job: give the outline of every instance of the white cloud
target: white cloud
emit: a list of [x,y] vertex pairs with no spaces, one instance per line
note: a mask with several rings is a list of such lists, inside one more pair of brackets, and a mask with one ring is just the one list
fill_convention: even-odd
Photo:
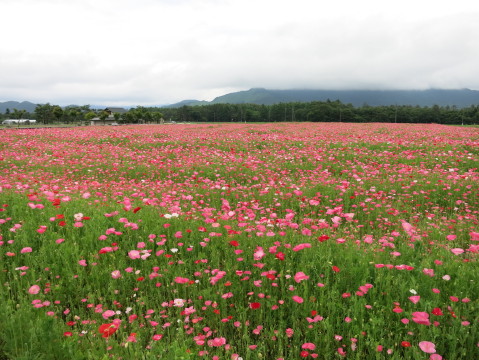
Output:
[[26,100],[67,104],[73,103],[140,104],[165,104],[189,98],[210,99],[228,92],[256,87],[279,88],[425,88],[434,87],[479,89],[479,47],[475,35],[479,33],[479,4],[466,0],[458,0],[452,4],[445,1],[419,1],[405,0],[401,2],[338,0],[334,1],[302,0],[293,1],[275,0],[69,0],[0,0],[0,8],[5,15],[0,23],[0,32],[4,35],[0,52],[0,100]]

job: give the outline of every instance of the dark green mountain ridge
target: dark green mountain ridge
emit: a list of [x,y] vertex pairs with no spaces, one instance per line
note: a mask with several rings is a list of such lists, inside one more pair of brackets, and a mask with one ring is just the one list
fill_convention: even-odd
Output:
[[294,102],[331,101],[339,100],[343,103],[350,104],[357,107],[365,105],[374,106],[402,105],[421,106],[431,106],[435,105],[444,106],[468,107],[472,105],[479,105],[479,91],[467,89],[450,89],[406,90],[309,90],[305,89],[277,90],[273,90],[261,88],[253,88],[253,89],[231,93],[220,96],[209,102],[205,101],[188,100],[167,106],[165,107],[174,107],[216,104],[224,103],[237,104],[245,103],[270,105],[280,103]]
[[5,102],[0,102],[0,113],[4,114],[7,109],[9,109],[11,113],[14,109],[21,110],[25,110],[30,113],[34,111],[37,105],[28,101],[19,102],[17,101],[9,101]]

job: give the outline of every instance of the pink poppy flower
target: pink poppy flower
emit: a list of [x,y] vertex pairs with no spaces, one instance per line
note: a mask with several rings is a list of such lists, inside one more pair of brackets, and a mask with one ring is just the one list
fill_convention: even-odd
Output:
[[417,304],[420,300],[420,296],[410,296],[409,299],[412,303]]
[[303,244],[296,245],[292,250],[296,252],[302,250],[306,248],[311,248],[311,244],[309,243],[301,243]]
[[111,275],[113,279],[117,279],[121,277],[121,272],[118,270],[114,270],[111,274]]
[[309,278],[310,277],[306,275],[302,272],[299,272],[295,274],[294,279],[297,283],[299,283],[304,280],[308,280]]
[[300,304],[304,302],[303,298],[300,297],[296,295],[291,298],[296,302]]
[[315,344],[311,343],[304,343],[301,348],[307,350],[315,350],[316,347]]
[[424,352],[427,353],[432,354],[436,352],[435,345],[434,343],[427,341],[421,341],[419,344],[420,349]]
[[256,249],[256,251],[254,253],[254,260],[260,260],[266,255],[263,249],[263,248],[258,246]]
[[414,312],[412,313],[413,317],[412,320],[418,324],[429,325],[431,324],[429,318],[429,314],[426,312]]
[[102,316],[104,319],[108,319],[110,317],[115,315],[115,312],[112,310],[105,310],[107,311],[103,312]]
[[129,250],[128,256],[132,259],[139,259],[141,257],[141,253],[137,250],[131,250],[130,252]]
[[463,253],[464,253],[464,249],[460,248],[456,248],[449,250],[455,255],[459,255]]
[[40,291],[40,287],[37,285],[33,285],[29,288],[28,292],[33,295],[36,294],[38,294]]

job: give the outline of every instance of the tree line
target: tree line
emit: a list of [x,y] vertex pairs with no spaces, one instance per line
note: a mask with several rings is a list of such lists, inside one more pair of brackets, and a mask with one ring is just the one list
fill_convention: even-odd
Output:
[[428,123],[451,124],[462,124],[466,125],[479,124],[479,105],[462,108],[447,106],[443,107],[436,105],[431,107],[409,106],[405,105],[373,106],[364,105],[360,107],[355,107],[350,104],[344,104],[339,101],[331,101],[316,101],[307,103],[301,102],[282,103],[271,105],[241,104],[216,104],[196,106],[185,106],[178,108],[162,108],[165,118],[180,122],[301,122],[347,122]]
[[[349,104],[344,104],[338,100],[334,101],[326,101],[280,103],[272,105],[242,104],[216,104],[189,106],[183,106],[178,108],[138,107],[130,109],[122,114],[118,113],[111,114],[118,123],[160,123],[164,120],[178,122],[355,122],[420,123],[458,124],[468,125],[479,124],[479,104],[464,108],[458,108],[454,106],[438,106],[426,107],[402,105],[378,106],[369,106],[365,104],[359,108]],[[91,120],[96,117],[106,119],[110,114],[104,110],[91,109],[89,105],[79,106],[70,106],[65,108],[47,103],[38,105],[33,113],[29,113],[24,110],[7,110],[4,114],[0,114],[2,119],[17,119],[24,118],[37,120],[37,123],[49,124],[54,123],[77,123]]]
[[92,109],[89,105],[77,106],[70,106],[63,108],[58,105],[47,104],[38,104],[34,111],[30,113],[25,110],[12,109],[14,110],[6,109],[5,114],[0,114],[0,119],[28,119],[35,120],[41,124],[48,124],[59,123],[70,124],[86,122],[96,118],[104,120],[111,116],[119,123],[141,123],[162,122],[163,115],[159,108],[151,108],[139,107],[130,109],[122,114],[117,112],[111,113],[102,109]]

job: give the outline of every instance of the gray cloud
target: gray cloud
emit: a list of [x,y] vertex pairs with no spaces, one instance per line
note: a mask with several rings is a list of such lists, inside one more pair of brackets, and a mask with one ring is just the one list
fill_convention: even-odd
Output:
[[341,0],[331,3],[323,1],[299,0],[293,3],[281,0],[244,1],[226,0],[173,1],[133,0],[70,1],[42,0],[0,0],[5,13],[22,15],[21,27],[14,16],[4,17],[0,25],[0,32],[10,34],[3,42],[0,51],[0,100],[25,100],[65,104],[78,103],[102,103],[123,105],[172,103],[187,98],[210,99],[228,92],[256,87],[278,88],[369,89],[479,88],[479,45],[475,35],[479,32],[479,5],[466,0],[457,0],[453,7],[446,1],[405,1],[391,5],[378,0],[357,1]]

